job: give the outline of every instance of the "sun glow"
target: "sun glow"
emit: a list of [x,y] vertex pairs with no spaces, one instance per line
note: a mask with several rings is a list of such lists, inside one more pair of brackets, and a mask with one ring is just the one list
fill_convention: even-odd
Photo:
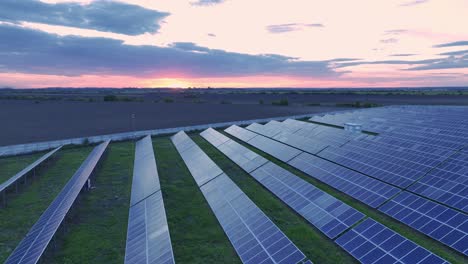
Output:
[[142,86],[144,87],[157,88],[161,87],[166,88],[187,88],[191,86],[192,85],[188,82],[182,80],[171,78],[161,78],[157,79],[151,79],[142,81]]

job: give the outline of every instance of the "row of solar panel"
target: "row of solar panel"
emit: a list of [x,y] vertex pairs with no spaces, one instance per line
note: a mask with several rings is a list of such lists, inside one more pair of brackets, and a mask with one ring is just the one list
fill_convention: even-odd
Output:
[[[254,152],[212,129],[207,129],[200,135],[222,152],[235,163],[247,172],[291,208],[330,238],[335,239],[339,234],[344,234],[335,242],[362,263],[446,263],[443,259],[399,235],[371,219],[366,220],[353,229],[347,230],[363,218],[363,214],[322,191],[272,162],[268,161]],[[386,248],[382,248],[380,244],[374,243],[373,236],[380,233],[386,234],[386,238],[393,238]],[[370,222],[379,226],[380,230],[366,236],[359,235],[359,231],[366,231],[362,228]],[[355,240],[356,234],[361,240]]]
[[172,137],[172,141],[198,185],[204,196],[230,241],[243,263],[302,263],[305,256],[287,237],[242,191],[184,132],[180,132]]
[[[408,188],[413,192],[468,213],[468,169],[467,154],[463,152],[456,153],[460,147],[468,143],[458,137],[450,139],[455,142],[450,146],[446,144],[435,144],[433,140],[442,140],[451,138],[450,133],[457,133],[450,130],[442,135],[434,135],[443,128],[431,128],[432,134],[406,128],[404,133],[395,132],[383,133],[377,137],[378,140],[374,141],[367,139],[352,142],[339,148],[328,148],[320,153],[320,156],[335,162],[402,188]],[[375,115],[374,110],[363,117],[362,110],[359,114],[359,121],[376,123],[367,119]],[[335,123],[347,118],[354,120],[352,115],[347,114],[343,116],[337,115],[329,116],[327,120],[339,119]],[[417,142],[416,152],[414,146],[408,146],[408,141]],[[376,111],[388,119],[387,113]],[[396,122],[394,126],[398,127],[400,123]],[[441,119],[437,121],[446,124]],[[434,147],[426,147],[432,145]]]
[[136,142],[131,198],[129,213],[127,237],[125,256],[125,263],[152,263],[163,264],[175,263],[163,199],[151,137],[148,136]]
[[[290,165],[308,174],[315,178],[324,182],[337,189],[374,208],[382,204],[400,191],[396,188],[361,174],[338,165],[292,147],[242,128],[236,126],[232,126],[225,130],[228,133],[240,139],[283,161],[285,160]],[[281,151],[272,151],[266,146],[278,145]],[[262,144],[254,144],[252,143],[255,138],[261,138]],[[289,156],[285,157],[283,153],[296,153],[294,157]],[[300,142],[300,137],[290,133],[289,137],[297,137]],[[301,148],[307,148],[304,146],[297,146]],[[250,136],[246,137],[247,133]]]
[[[314,186],[275,164],[267,160],[250,150],[212,129],[208,129],[201,133],[202,137],[212,144],[274,194],[304,218],[330,238],[334,238],[351,226],[355,224],[364,217],[364,215],[324,192],[318,189]],[[216,140],[222,138],[223,143],[216,145]]]
[[33,171],[50,158],[58,151],[62,148],[60,147],[57,148],[47,153],[41,157],[13,176],[1,184],[0,185],[0,193],[4,192],[5,191],[10,187],[16,183],[22,178]]
[[[430,159],[425,159],[431,162],[425,165],[421,164],[406,162],[400,156],[410,159],[408,155],[402,153],[407,153],[412,151],[405,150],[403,151],[394,151],[387,147],[375,147],[365,141],[367,138],[358,141],[354,140],[350,141],[345,145],[339,148],[329,146],[318,154],[319,156],[378,179],[395,185],[402,188],[412,185],[409,190],[458,209],[467,212],[468,208],[468,169],[467,155],[463,153],[452,155],[449,159],[443,162],[449,155],[441,156],[436,160],[437,155],[433,155]],[[286,140],[276,136],[272,138],[276,140],[310,153],[310,145],[317,146],[309,142],[294,134],[289,134],[288,138],[295,138],[296,144],[292,144],[290,140]],[[262,126],[257,124],[254,129],[260,134],[265,135],[266,125]],[[349,146],[356,148],[362,141],[366,145],[358,151],[346,151]],[[416,159],[421,160],[425,158],[418,153],[412,152],[411,155]],[[281,126],[276,125],[276,131],[284,131],[285,125]],[[379,154],[392,152],[392,156]],[[361,155],[366,152],[368,155]],[[302,122],[295,121],[297,124]],[[387,161],[393,161],[392,164]]]
[[106,141],[93,149],[93,150],[61,191],[33,226],[8,258],[5,263],[37,263],[46,249],[82,189],[104,153],[110,141]]
[[[353,171],[352,172],[360,177],[349,177],[350,173],[349,170],[334,163],[329,162],[313,155],[304,152],[299,155],[288,162],[287,163],[292,166],[295,167],[309,175],[322,181],[373,207],[378,207],[398,193],[401,190]],[[356,192],[357,188],[356,187],[352,193],[347,188],[353,183],[362,187],[362,183],[366,183],[366,181],[371,181],[378,182],[380,186],[380,190],[376,190],[376,195],[389,194],[384,197],[381,196],[378,203],[372,200],[367,200],[372,196],[368,194],[369,190]],[[467,246],[463,239],[458,245],[450,244],[449,246],[458,251],[464,254],[467,254],[466,250]],[[231,127],[225,130],[226,132],[236,137],[237,133],[247,133],[244,131],[249,131],[238,127]],[[250,138],[252,139],[245,142],[249,144],[255,137],[263,137],[266,145],[275,140],[257,134],[257,136]],[[427,235],[431,236],[431,230],[423,229],[420,231]],[[334,181],[333,175],[341,175],[343,178]],[[259,149],[268,153],[268,149],[257,145]],[[439,204],[438,206],[447,210],[453,210]],[[365,192],[367,192],[365,196],[360,196]],[[272,154],[275,158],[275,154],[270,152],[269,154]],[[426,201],[430,202],[424,198],[420,198]],[[290,146],[284,145],[282,147],[288,147]],[[453,226],[450,231],[454,231]],[[465,213],[461,215],[466,217]],[[348,177],[343,177],[345,174]],[[346,182],[346,180],[351,182]]]

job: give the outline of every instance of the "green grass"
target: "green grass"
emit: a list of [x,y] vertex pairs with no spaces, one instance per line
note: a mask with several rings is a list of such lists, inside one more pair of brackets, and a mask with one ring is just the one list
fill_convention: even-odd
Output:
[[177,151],[168,137],[160,137],[153,140],[164,201],[176,263],[188,263],[192,264],[201,263],[240,263],[240,261],[218,222],[191,175]]
[[318,230],[297,214],[248,174],[228,158],[199,135],[191,135],[194,140],[215,162],[247,195],[261,210],[267,214],[270,218],[301,250],[309,258],[315,263],[358,263],[355,259],[344,251],[337,245]]
[[2,183],[7,180],[20,171],[36,160],[40,158],[45,153],[43,152],[39,152],[41,153],[37,153],[29,155],[13,156],[4,158],[0,158],[0,183]]
[[4,262],[11,253],[44,211],[49,205],[78,168],[90,151],[91,147],[70,149],[60,151],[58,159],[32,181],[29,181],[27,188],[18,193],[10,193],[7,198],[8,204],[5,208],[0,208],[0,262]]
[[374,209],[355,199],[315,179],[287,164],[233,137],[221,130],[220,132],[253,151],[262,156],[293,173],[301,178],[349,205],[377,221],[381,223],[402,235],[443,258],[452,263],[468,263],[467,258],[456,251],[405,225],[382,213],[376,209]]
[[125,252],[126,237],[134,155],[134,142],[123,142],[110,144],[106,154],[96,169],[92,181],[93,189],[82,193],[74,207],[68,216],[65,226],[65,232],[59,232],[56,238],[56,249],[52,253],[45,256],[45,263],[123,263]]

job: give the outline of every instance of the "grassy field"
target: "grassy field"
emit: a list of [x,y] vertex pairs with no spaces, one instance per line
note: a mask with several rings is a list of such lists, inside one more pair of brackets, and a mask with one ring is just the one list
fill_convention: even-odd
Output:
[[3,158],[0,159],[0,183],[5,181],[7,180],[20,171],[36,160],[41,157],[45,153],[33,153],[35,154],[27,155],[15,156]]
[[65,227],[66,232],[60,232],[56,238],[56,249],[44,259],[46,263],[123,263],[125,251],[126,234],[133,166],[134,142],[110,143],[108,151],[94,173],[93,189],[83,193],[79,196],[79,200],[69,215]]
[[0,258],[0,262],[6,261],[6,259],[48,206],[53,200],[83,161],[91,150],[90,147],[79,148],[60,150],[58,159],[46,170],[41,173],[32,181],[19,193],[11,193],[8,197],[8,204],[5,208],[1,208],[0,219]]
[[[95,173],[94,189],[83,193],[67,217],[66,225],[57,234],[54,240],[55,247],[49,250],[43,259],[45,263],[122,263],[124,258],[134,153],[134,142],[111,143],[109,150]],[[177,151],[168,137],[154,137],[153,142],[175,259],[177,263],[240,263],[239,258]],[[5,260],[73,174],[92,149],[91,146],[61,150],[51,164],[17,193],[9,192],[7,207],[0,209],[0,262]],[[280,228],[314,263],[356,263],[356,260],[293,211],[244,171],[196,133],[190,135],[194,140],[229,176]],[[383,214],[276,159],[239,141],[240,143],[344,202],[449,261],[453,263],[468,263],[466,257],[421,234]],[[42,153],[11,158],[0,159],[0,177],[8,178],[39,157]]]
[[347,195],[315,179],[295,168],[237,139],[222,131],[221,132],[225,135],[271,161],[293,173],[301,178],[349,205],[370,217],[376,220],[395,231],[447,260],[452,263],[467,263],[467,258],[461,254],[423,234],[418,232],[386,215]]

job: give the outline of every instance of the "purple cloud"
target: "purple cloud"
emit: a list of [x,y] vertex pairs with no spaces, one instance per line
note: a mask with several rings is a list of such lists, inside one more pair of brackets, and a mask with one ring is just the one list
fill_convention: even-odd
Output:
[[84,5],[79,3],[73,2],[50,4],[35,0],[0,0],[0,21],[4,21],[14,23],[18,23],[23,21],[56,25],[80,28],[131,35],[137,35],[149,32],[153,33],[157,32],[163,19],[169,15],[169,13],[148,9],[135,5],[112,1],[105,0],[101,1],[94,1],[89,4]]

